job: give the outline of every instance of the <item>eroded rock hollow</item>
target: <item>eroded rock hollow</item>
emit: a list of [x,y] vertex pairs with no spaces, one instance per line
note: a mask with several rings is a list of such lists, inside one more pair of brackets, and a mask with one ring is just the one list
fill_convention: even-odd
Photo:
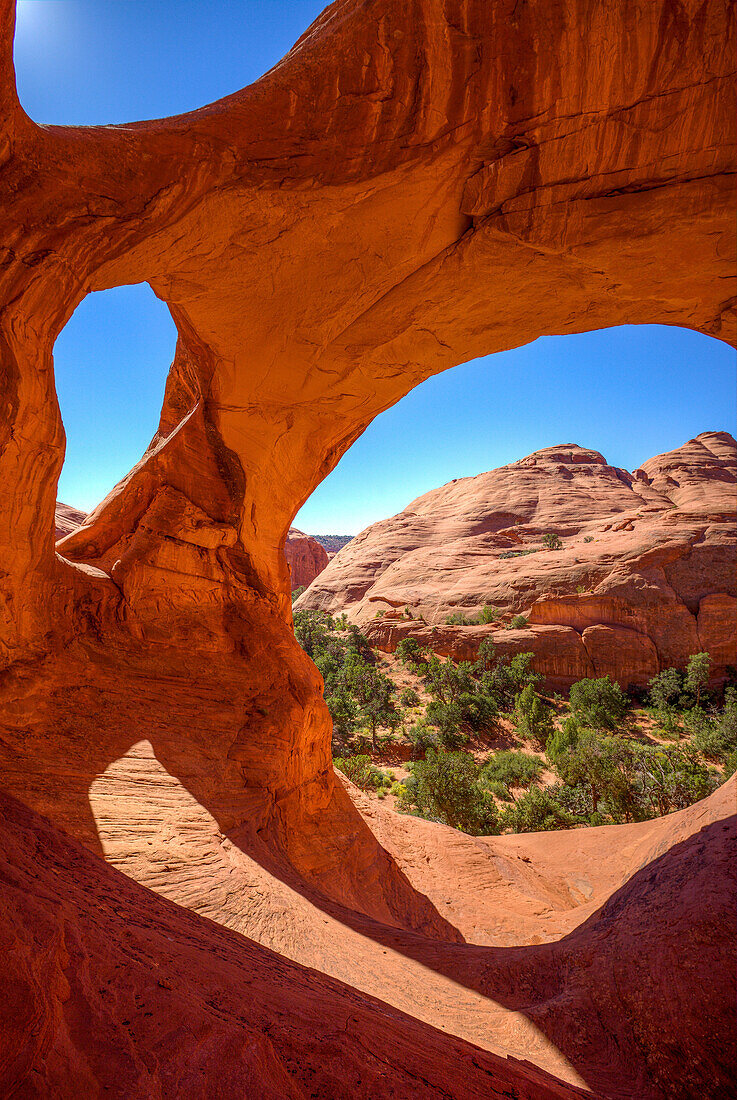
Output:
[[[14,2],[0,0],[0,256],[0,765],[4,790],[52,825],[9,814],[25,837],[37,834],[37,861],[86,867],[84,847],[106,855],[143,884],[230,927],[297,955],[305,929],[278,933],[276,916],[260,916],[242,860],[367,922],[450,945],[463,938],[359,813],[331,769],[329,719],[317,673],[293,638],[284,540],[297,509],[371,420],[426,377],[470,358],[555,334],[625,323],[678,323],[727,340],[735,336],[732,61],[735,47],[728,0],[601,4],[580,0],[340,0],[328,7],[281,62],[255,84],[197,112],[160,121],[94,128],[40,126],[26,116],[16,95],[12,58]],[[79,302],[91,291],[146,280],[169,308],[179,333],[158,431],[139,464],[79,528],[55,545],[54,505],[65,440],[54,387],[53,342]],[[63,979],[44,991],[32,966],[24,989],[43,1024],[40,1048],[4,1059],[10,1082],[71,1082],[69,1096],[102,1088],[113,1063],[80,1065],[94,1028],[74,1030]],[[537,1062],[567,1079],[625,1079],[633,1056],[624,1042],[616,1055],[594,1036],[580,1050],[556,1034]],[[359,1076],[310,1093],[309,1076],[282,1044],[280,1069],[268,1050],[251,1064],[276,1095],[359,1095]],[[671,1068],[648,1023],[637,1045],[639,1096],[666,1087]],[[696,1083],[725,1081],[724,1056],[704,1020],[693,1013],[669,1021],[704,1040]],[[403,1095],[440,1093],[454,1080],[455,1049],[422,1084],[415,1059]],[[180,878],[166,878],[176,837],[206,837]],[[227,866],[240,866],[244,917],[228,911]],[[530,1078],[519,1095],[572,1095],[571,1087]],[[137,1083],[125,1095],[152,1095],[151,1068],[131,1056]],[[489,1095],[489,1079],[470,1075],[467,1095]],[[390,1085],[377,1070],[366,1095],[390,1095]],[[87,989],[90,1019],[103,1012]],[[89,917],[104,928],[104,903]],[[203,892],[209,874],[223,889]],[[477,1048],[474,1066],[490,1064]]]

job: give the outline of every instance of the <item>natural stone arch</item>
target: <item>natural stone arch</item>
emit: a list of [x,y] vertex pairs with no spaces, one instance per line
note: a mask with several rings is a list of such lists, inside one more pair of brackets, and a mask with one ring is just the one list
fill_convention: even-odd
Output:
[[[106,779],[142,739],[151,747],[135,758],[135,784],[145,809],[148,757],[183,786],[232,844],[288,881],[351,907],[354,919],[378,918],[388,945],[411,955],[423,932],[454,982],[479,983],[498,962],[456,952],[459,933],[404,876],[335,782],[329,755],[329,723],[317,675],[291,636],[283,537],[297,508],[370,420],[431,372],[541,336],[621,323],[667,320],[722,337],[734,335],[733,280],[731,4],[673,0],[607,6],[588,0],[340,0],[328,9],[280,64],[249,89],[181,118],[106,128],[38,127],[23,114],[12,81],[12,0],[0,0],[0,204],[3,226],[0,284],[0,762],[4,787],[90,845],[98,842],[87,796],[92,783],[109,834],[120,835],[115,778]],[[53,507],[64,448],[50,353],[57,334],[86,292],[147,280],[171,310],[180,335],[157,435],[143,461],[78,533],[53,549]],[[614,993],[620,973],[592,971],[610,1016],[589,1011],[589,962],[605,955],[603,940],[583,938],[582,1005],[607,1042],[604,1074],[649,1070],[670,1083],[653,1003],[679,1004],[693,1062],[724,1067],[726,1046],[704,1012],[658,988],[636,1004],[646,1029],[622,1031],[634,1006]],[[659,860],[671,822],[660,821],[633,890],[668,905],[684,878],[705,894],[697,873],[709,866],[726,896],[721,823],[689,843],[685,875],[676,848]],[[501,957],[502,991],[514,1006],[531,973],[569,974],[563,942]],[[616,963],[653,931],[653,913],[634,907],[645,920],[611,949]],[[682,993],[696,970],[670,968],[667,977]],[[577,1050],[565,1019],[558,1049]],[[621,926],[615,910],[605,916],[603,938]],[[556,1027],[555,1011],[536,1015],[541,1030]],[[645,947],[629,969],[648,972]]]
[[[734,334],[731,63],[733,44],[728,3],[595,4],[473,0],[339,0],[326,10],[282,62],[251,87],[197,112],[162,121],[101,128],[38,127],[20,109],[12,78],[13,0],[2,0],[2,200],[5,251],[0,290],[4,423],[0,444],[2,636],[8,740],[23,739],[22,764],[11,752],[9,786],[88,840],[81,788],[71,795],[46,781],[49,728],[63,741],[59,758],[76,758],[82,788],[150,725],[155,748],[229,831],[266,823],[299,868],[328,881],[329,856],[316,863],[308,833],[332,814],[336,849],[362,847],[330,771],[328,723],[316,676],[291,638],[283,539],[296,510],[373,417],[434,371],[546,335],[622,323],[669,321],[725,338]],[[180,334],[157,435],[142,462],[54,556],[53,507],[63,448],[50,353],[57,334],[86,292],[145,279],[169,306]],[[351,895],[375,857],[371,844],[355,866],[355,882],[334,887]],[[122,720],[117,694],[121,680],[128,685]]]

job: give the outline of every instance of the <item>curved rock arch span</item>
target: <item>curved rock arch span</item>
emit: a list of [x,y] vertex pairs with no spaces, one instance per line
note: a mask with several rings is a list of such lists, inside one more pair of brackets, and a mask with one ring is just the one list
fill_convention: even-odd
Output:
[[[371,918],[453,939],[452,931],[375,840],[332,774],[328,718],[317,675],[292,637],[284,537],[299,507],[371,420],[433,372],[538,338],[617,324],[668,322],[731,340],[735,337],[733,25],[729,0],[626,0],[618,5],[578,0],[335,0],[280,63],[252,86],[188,115],[119,127],[40,127],[25,115],[16,96],[12,62],[14,0],[0,0],[0,203],[4,228],[0,269],[0,670],[4,787],[86,844],[101,844],[87,794],[92,783],[142,739],[238,846],[263,845],[274,865]],[[53,341],[87,292],[146,280],[171,310],[179,335],[157,434],[141,461],[78,531],[54,547],[54,501],[65,445],[53,380]]]

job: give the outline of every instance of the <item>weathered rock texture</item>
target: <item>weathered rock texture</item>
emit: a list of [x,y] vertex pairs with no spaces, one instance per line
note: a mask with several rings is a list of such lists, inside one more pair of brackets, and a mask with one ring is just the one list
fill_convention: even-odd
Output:
[[285,555],[290,574],[290,584],[292,590],[301,586],[307,586],[319,575],[329,562],[329,555],[322,545],[318,541],[295,528],[289,528],[285,544]]
[[[291,588],[309,585],[328,564],[329,555],[322,545],[313,538],[294,528],[289,528],[285,542],[285,555],[290,574]],[[57,541],[77,530],[84,522],[86,514],[68,505],[57,502],[55,508],[55,537]]]
[[[176,900],[195,909],[205,893],[209,919],[227,925],[230,889],[208,890],[214,861],[254,859],[295,893],[338,908],[339,923],[417,937],[428,954],[461,938],[361,819],[331,768],[329,722],[318,674],[293,639],[284,539],[299,507],[370,420],[426,377],[457,363],[549,334],[665,320],[725,338],[734,336],[733,31],[728,0],[591,3],[587,0],[341,0],[329,6],[283,61],[252,86],[194,113],[165,120],[99,128],[38,127],[19,107],[12,66],[13,2],[0,0],[0,395],[0,772],[5,789],[54,827],[27,842],[36,867],[48,861],[61,829],[85,846],[64,849],[85,884],[104,871],[97,859],[126,816],[157,870],[145,885],[166,893],[178,851],[201,844],[202,862],[189,860]],[[34,989],[33,1023],[16,1046],[1,1037],[11,1090],[49,1096],[62,1080],[74,1095],[87,1094],[111,1019],[124,1027],[110,1096],[150,1070],[147,1041],[174,1057],[204,1059],[198,1081],[173,1091],[217,1095],[229,1033],[207,1059],[253,971],[243,955],[220,971],[218,946],[194,958],[178,948],[150,892],[151,920],[119,903],[118,884],[68,897],[71,876],[50,873],[68,924],[23,900],[47,891],[39,879],[14,896],[11,925],[52,953],[52,963],[4,932],[2,960],[14,980],[4,990]],[[146,280],[168,305],[180,334],[157,433],[140,462],[79,529],[55,546],[54,504],[65,444],[53,378],[53,342],[79,302],[91,291]],[[724,1064],[705,1037],[703,1063],[688,1059],[692,1020],[679,1011],[660,1029],[637,1030],[640,1001],[619,1017],[618,1049],[644,1051],[633,1094],[630,1058],[604,1062],[587,1042],[558,1055],[601,1093],[659,1095],[666,1079],[702,1093],[726,1081]],[[420,1096],[436,1087],[390,1045],[390,1017],[361,1009],[362,995],[348,992],[358,1035],[353,1089],[379,1049],[390,1081],[404,1063]],[[268,1042],[269,1021],[251,1012],[236,1034],[265,1037],[244,1049],[252,1092],[291,1094]],[[296,950],[309,935],[262,910],[258,880],[244,876],[239,894],[257,936],[284,922]],[[172,1029],[168,997],[137,992],[145,977],[177,971],[182,1028]],[[726,970],[707,965],[715,1036],[728,995]],[[615,956],[604,980],[613,1000],[629,941],[609,937]],[[655,899],[678,897],[679,864],[665,863]],[[638,973],[669,965],[639,934]],[[686,992],[704,986],[700,963],[677,972]],[[122,932],[144,938],[151,950],[117,954]],[[450,1058],[436,1088],[466,1088]],[[706,838],[716,891],[721,891],[719,847]],[[303,1095],[325,1095],[333,1086],[317,1077],[301,1085]],[[683,934],[712,918],[686,908]],[[455,1015],[461,1029],[474,1019],[476,995]],[[318,1034],[345,1049],[338,1010],[335,1029]],[[296,1050],[315,1032],[290,1024]],[[548,1016],[565,1016],[565,995],[557,994]],[[135,874],[136,846],[117,857]],[[143,757],[134,785],[117,782]],[[331,937],[329,956],[341,958],[341,939]],[[23,831],[23,819],[8,815],[10,832]]]
[[56,541],[67,536],[77,529],[84,521],[85,517],[85,513],[71,506],[57,502],[55,508],[55,537]]
[[[644,684],[663,667],[684,666],[692,653],[706,650],[712,655],[714,679],[723,678],[727,665],[737,665],[737,445],[730,434],[710,432],[648,462],[633,473],[608,465],[601,454],[572,445],[548,448],[500,469],[450,483],[415,500],[401,514],[367,528],[347,545],[296,605],[349,614],[381,648],[394,649],[401,637],[414,636],[442,653],[471,657],[482,639],[492,636],[500,652],[534,651],[538,669],[553,687],[566,687],[580,677],[609,675],[625,684]],[[501,618],[494,626],[450,627],[444,620],[455,611],[476,617],[485,604],[496,608]],[[542,549],[542,536],[554,532],[563,542],[560,551]],[[520,630],[505,630],[514,614],[525,614],[530,626]]]

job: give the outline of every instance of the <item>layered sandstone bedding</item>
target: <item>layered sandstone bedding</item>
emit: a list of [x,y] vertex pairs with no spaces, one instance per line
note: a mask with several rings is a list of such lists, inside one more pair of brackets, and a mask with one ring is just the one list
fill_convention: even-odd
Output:
[[[483,638],[492,637],[500,653],[535,652],[536,666],[552,687],[567,687],[580,678],[608,675],[627,685],[642,685],[664,667],[683,666],[694,652],[709,651],[716,681],[737,659],[737,443],[727,432],[705,432],[676,450],[654,457],[633,473],[608,465],[602,454],[573,445],[544,449],[508,466],[450,483],[415,500],[401,514],[367,528],[347,545],[300,599],[296,608],[315,608],[334,614],[345,611],[378,647],[392,651],[402,637],[414,637],[440,653],[466,658],[473,656]],[[476,618],[485,606],[497,612],[496,622],[483,626],[450,626],[445,619],[457,611]],[[561,548],[548,550],[543,539],[554,533]],[[524,615],[527,623],[509,630],[514,615]]]
[[[284,545],[285,556],[289,570],[292,590],[300,586],[307,586],[327,566],[329,559],[328,554],[318,541],[295,528],[290,527]],[[84,522],[87,513],[57,501],[55,508],[55,536],[57,541],[77,530]]]
[[[430,374],[543,335],[664,320],[729,340],[735,337],[733,31],[728,0],[521,3],[517,0],[335,0],[277,66],[252,86],[188,115],[115,127],[39,127],[18,103],[12,61],[14,3],[0,0],[0,782],[3,792],[0,1073],[5,1094],[24,1096],[570,1096],[576,1079],[602,1097],[724,1096],[734,1090],[730,927],[727,806],[716,799],[640,832],[574,831],[569,847],[545,835],[511,859],[516,837],[493,849],[438,828],[428,848],[427,824],[372,827],[335,776],[319,675],[294,640],[285,538],[299,507],[373,418]],[[54,385],[53,342],[80,301],[91,291],[146,280],[170,309],[179,334],[158,430],[141,461],[75,532],[56,543],[54,509],[65,438]],[[533,912],[583,897],[601,905],[581,924],[552,921],[553,940],[522,920],[503,948],[472,936],[474,898],[482,897],[477,923],[487,936],[504,925],[524,882]],[[432,887],[417,870],[447,850],[453,864]],[[548,852],[570,865],[571,883],[547,887]],[[613,895],[605,897],[583,867],[609,864]],[[448,907],[462,895],[468,915],[451,919]]]

